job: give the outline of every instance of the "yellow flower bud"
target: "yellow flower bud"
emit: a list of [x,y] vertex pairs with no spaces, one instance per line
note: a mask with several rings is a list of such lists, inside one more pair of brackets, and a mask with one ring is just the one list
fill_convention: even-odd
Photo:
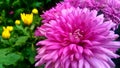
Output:
[[11,26],[7,26],[7,28],[6,29],[10,31],[13,31],[13,27]]
[[17,25],[19,25],[20,24],[20,20],[16,20],[15,23]]
[[38,14],[38,11],[35,7],[32,11],[33,14]]
[[7,31],[6,27],[3,27],[4,32],[6,29]]
[[27,14],[23,13],[23,15],[21,12],[21,18],[25,25],[30,25],[32,23],[33,19],[33,14],[31,13],[32,14]]
[[8,30],[4,30],[2,33],[2,38],[6,39],[10,38],[10,32]]

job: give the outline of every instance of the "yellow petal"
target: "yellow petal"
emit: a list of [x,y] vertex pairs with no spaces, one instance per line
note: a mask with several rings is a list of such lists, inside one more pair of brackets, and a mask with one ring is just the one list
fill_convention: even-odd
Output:
[[32,23],[33,19],[33,14],[32,13],[30,14],[23,14],[25,13],[21,14],[21,18],[25,25],[30,25]]
[[6,39],[10,38],[10,32],[7,30],[6,30],[2,32],[2,38]]
[[12,31],[13,31],[13,26],[7,26],[7,30]]

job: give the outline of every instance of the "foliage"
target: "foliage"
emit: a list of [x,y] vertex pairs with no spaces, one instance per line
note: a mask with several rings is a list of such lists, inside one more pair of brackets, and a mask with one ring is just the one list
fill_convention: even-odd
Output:
[[[34,35],[34,31],[36,28],[36,27],[41,25],[41,24],[40,20],[41,22],[40,14],[42,14],[42,12],[50,8],[55,5],[55,3],[59,1],[60,0],[53,0],[55,1],[49,0],[0,0],[0,68],[34,68],[34,62],[35,64],[34,58],[36,54],[36,48],[35,43],[39,40],[43,38],[39,37],[41,38],[36,38]],[[38,14],[34,14],[33,17],[33,21],[31,25],[25,25],[21,19],[20,15],[21,13],[25,13],[30,14],[34,8],[38,9]],[[13,27],[13,31],[10,32],[10,38],[6,39],[5,39],[2,37],[3,27],[8,27],[6,26],[11,26]],[[16,19],[18,22],[18,24],[15,23]],[[20,20],[20,25],[19,23]]]

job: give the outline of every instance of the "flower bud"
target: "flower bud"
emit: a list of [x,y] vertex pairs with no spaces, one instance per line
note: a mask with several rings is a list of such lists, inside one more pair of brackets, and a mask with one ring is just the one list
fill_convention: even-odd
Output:
[[33,14],[32,13],[30,14],[21,13],[21,18],[25,25],[30,25],[33,21]]
[[20,20],[16,20],[15,23],[17,25],[19,25],[20,24]]
[[33,14],[38,14],[38,11],[35,7],[32,11]]
[[2,32],[2,38],[7,39],[11,38],[10,37],[10,32],[7,30],[6,30]]

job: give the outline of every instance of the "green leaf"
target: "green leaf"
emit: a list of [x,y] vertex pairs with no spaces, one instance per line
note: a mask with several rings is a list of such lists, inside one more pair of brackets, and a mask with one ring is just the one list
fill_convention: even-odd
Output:
[[35,61],[35,58],[34,57],[30,57],[29,60],[32,65]]
[[6,17],[5,19],[6,14],[5,10],[2,10],[1,15],[1,21],[2,21],[5,26],[6,24]]
[[6,39],[1,38],[0,41],[5,45],[9,45],[9,41]]
[[6,48],[4,49],[0,49],[0,57],[4,55],[10,51],[12,50],[10,48]]
[[6,48],[4,49],[0,49],[0,67],[2,67],[2,64],[7,65],[15,64],[20,58],[21,56],[19,54],[15,53],[10,53],[12,49],[10,48]]
[[15,0],[12,4],[12,6],[19,6],[20,4],[20,0]]
[[22,30],[24,30],[23,27],[24,26],[19,25],[21,26],[17,25],[16,24],[16,29],[24,31]]
[[0,34],[2,34],[3,29],[1,25],[0,28]]
[[2,64],[0,64],[0,68],[4,68]]
[[20,25],[16,25],[16,27],[15,27],[18,32],[18,29],[21,34],[22,32],[22,35],[27,35],[28,37],[29,33],[27,31],[27,27],[25,28],[24,29],[22,25],[18,26]]
[[0,6],[4,3],[1,1],[0,4]]
[[39,7],[43,4],[40,2],[34,2],[32,5],[32,7],[36,8],[34,7]]
[[29,37],[27,36],[22,36],[20,37],[19,37],[15,44],[16,45],[21,45],[25,43],[27,42],[25,41],[27,41]]
[[16,62],[20,59],[20,55],[19,55],[15,53],[11,53],[7,55],[6,54],[6,59],[4,60],[6,60],[4,64],[6,65],[10,65],[15,63]]
[[36,50],[34,49],[34,45],[30,45],[32,46],[26,49],[26,55],[29,56],[28,58],[31,64],[33,64],[35,61]]
[[16,10],[15,9],[15,13],[14,17],[20,17],[20,12],[21,14],[24,10],[24,8],[20,8]]
[[11,51],[11,49],[7,48],[3,49],[0,49],[0,64],[4,64],[6,61],[6,54],[10,52],[8,51]]
[[14,45],[14,44],[16,40],[16,38],[12,37],[9,39],[9,43],[12,45]]
[[6,15],[5,10],[2,10],[1,16],[4,17],[5,17],[5,13]]

